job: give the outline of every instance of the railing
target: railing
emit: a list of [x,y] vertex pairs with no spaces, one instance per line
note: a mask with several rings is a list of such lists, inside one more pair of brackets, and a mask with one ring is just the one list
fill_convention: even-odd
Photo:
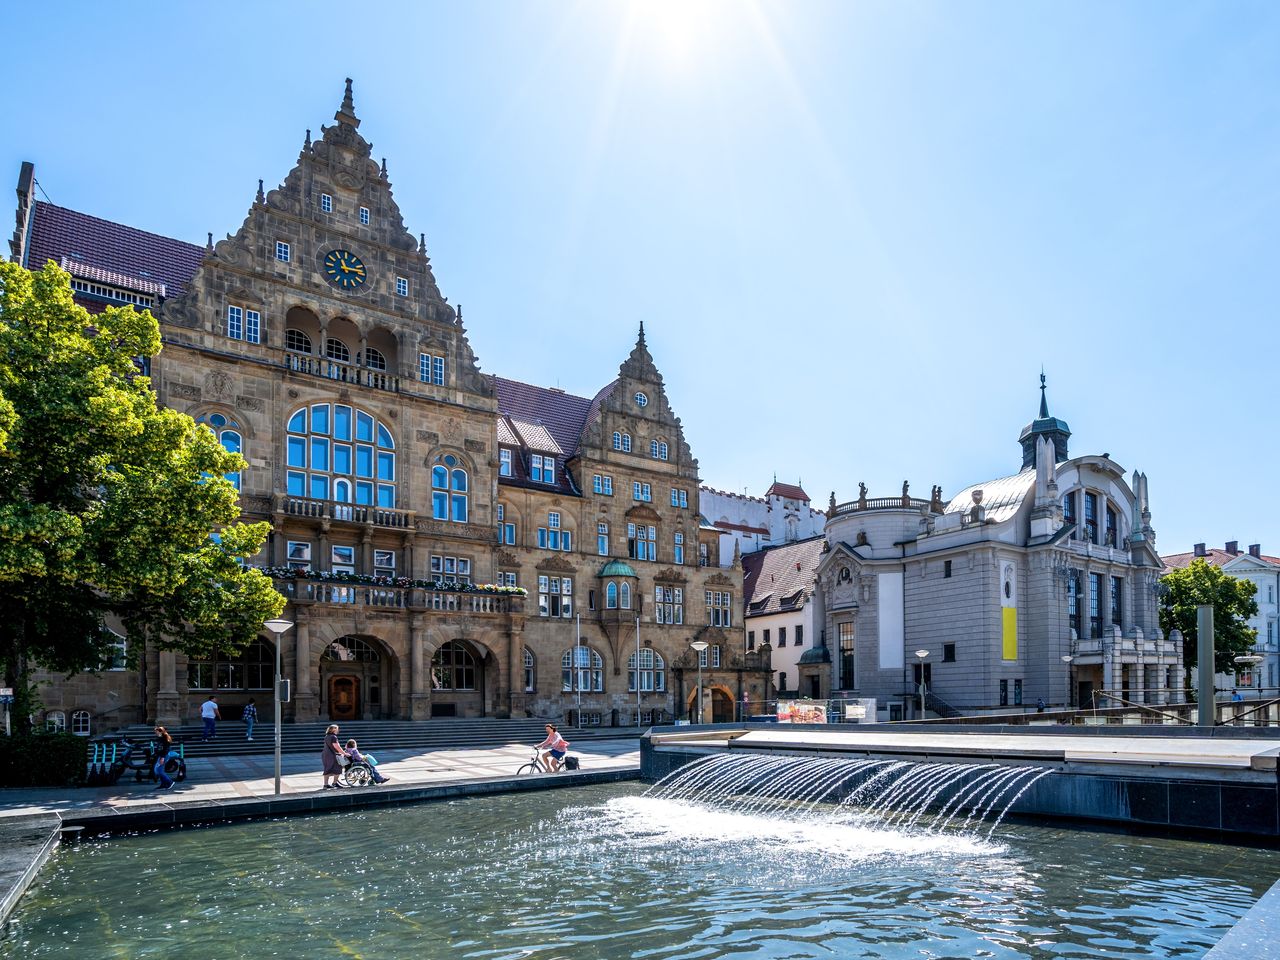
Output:
[[275,580],[276,587],[290,602],[299,602],[393,610],[423,610],[480,615],[502,615],[523,610],[523,597],[497,594],[431,589],[419,587],[401,587],[288,578]]
[[933,508],[938,505],[933,501],[919,498],[898,497],[865,498],[837,505],[829,516],[833,516],[875,510],[888,510],[893,509],[918,511],[922,508]]
[[400,378],[383,371],[301,354],[290,353],[286,355],[286,365],[292,372],[303,373],[331,380],[392,392],[400,392]]
[[320,519],[324,518],[401,529],[411,529],[414,524],[414,512],[374,506],[298,497],[286,497],[283,504],[284,512],[293,516]]

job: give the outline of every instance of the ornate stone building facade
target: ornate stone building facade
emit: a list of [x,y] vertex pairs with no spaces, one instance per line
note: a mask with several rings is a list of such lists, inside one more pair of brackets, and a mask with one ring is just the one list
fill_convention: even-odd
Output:
[[[295,166],[277,189],[259,191],[240,230],[203,249],[35,201],[29,164],[21,175],[13,259],[37,269],[52,258],[71,273],[78,298],[91,309],[122,301],[150,307],[160,320],[165,348],[149,370],[160,401],[203,422],[249,463],[237,478],[245,519],[269,519],[273,532],[261,558],[290,602],[284,616],[297,625],[282,641],[283,670],[295,690],[285,716],[296,720],[530,714],[604,724],[684,714],[692,704],[690,640],[712,643],[722,697],[731,697],[753,668],[741,654],[741,566],[721,568],[717,536],[698,525],[698,469],[642,334],[615,379],[591,400],[480,373],[458,309],[440,295],[422,237],[409,234],[391,191],[386,162],[375,162],[355,114],[349,81],[334,124],[306,137]],[[108,727],[137,719],[179,722],[213,689],[231,715],[251,696],[269,700],[275,641],[266,632],[245,654],[193,663],[173,653],[144,651],[140,668],[49,681],[43,697],[50,710]]]
[[912,497],[905,482],[900,495],[872,498],[862,486],[858,500],[837,505],[833,494],[827,515],[825,551],[816,571],[823,614],[820,693],[877,698],[882,720],[918,716],[920,683],[926,684],[928,711],[945,715],[1020,710],[1042,699],[1048,705],[1087,705],[1103,690],[1136,702],[1169,702],[1182,697],[1182,645],[1180,636],[1165,638],[1157,621],[1157,583],[1163,565],[1155,549],[1145,474],[1133,471],[1131,483],[1110,455],[1068,457],[1068,424],[1049,415],[1042,376],[1040,414],[1021,432],[1022,470],[1016,474],[969,486],[947,501],[936,486],[927,498]]

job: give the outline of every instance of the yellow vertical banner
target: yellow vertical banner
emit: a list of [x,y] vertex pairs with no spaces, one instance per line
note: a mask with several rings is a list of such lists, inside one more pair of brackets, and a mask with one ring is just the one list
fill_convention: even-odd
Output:
[[1002,607],[1002,655],[1004,660],[1017,660],[1018,655],[1017,646],[1017,607]]

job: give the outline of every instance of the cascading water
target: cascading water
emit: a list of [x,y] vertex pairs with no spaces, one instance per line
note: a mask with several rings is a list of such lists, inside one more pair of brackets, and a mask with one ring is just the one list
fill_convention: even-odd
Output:
[[685,765],[651,787],[644,796],[740,816],[784,818],[808,824],[816,819],[861,829],[911,835],[951,834],[970,840],[988,840],[1013,805],[1033,784],[1053,770],[1034,766],[931,762],[717,753]]

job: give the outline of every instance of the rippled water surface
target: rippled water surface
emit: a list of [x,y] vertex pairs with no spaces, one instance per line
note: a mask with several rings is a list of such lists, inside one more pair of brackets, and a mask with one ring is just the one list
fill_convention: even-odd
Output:
[[0,958],[294,958],[616,958],[985,958],[1200,957],[1280,875],[1280,854],[1271,851],[1005,823],[992,841],[880,831],[837,821],[807,823],[726,813],[641,796],[642,788],[625,786],[477,798],[448,803],[117,838],[60,850],[24,902],[0,947]]

